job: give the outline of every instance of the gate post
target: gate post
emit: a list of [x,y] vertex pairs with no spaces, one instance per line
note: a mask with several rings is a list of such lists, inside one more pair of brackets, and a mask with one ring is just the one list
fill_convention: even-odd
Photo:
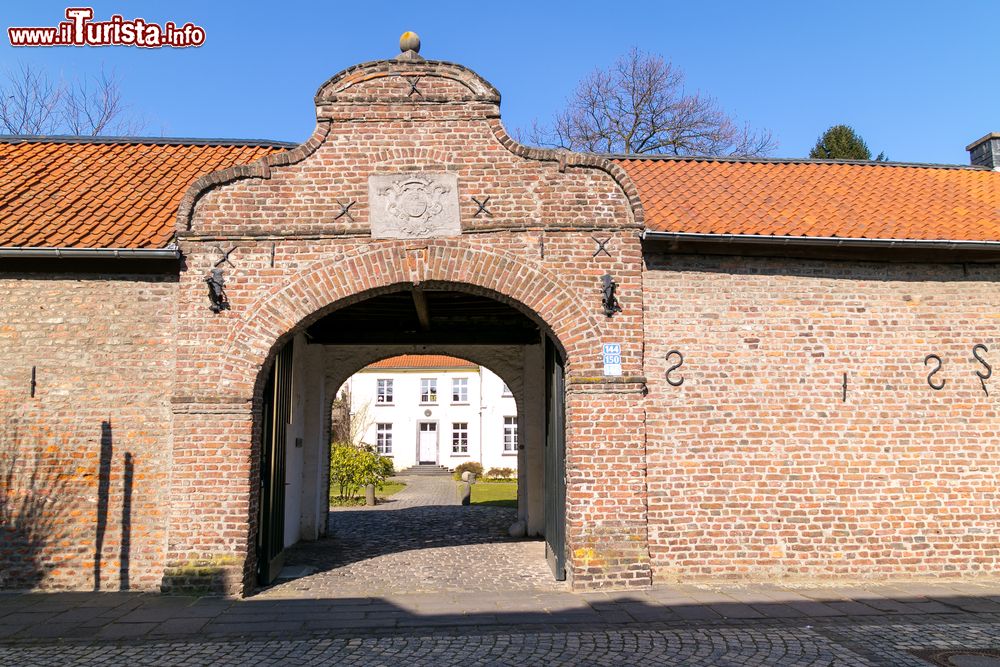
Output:
[[567,441],[566,476],[567,556],[574,589],[644,588],[652,585],[648,538],[647,511],[645,420],[644,399],[646,387],[644,377],[583,377],[569,375],[566,380],[566,435]]
[[165,593],[238,595],[244,592],[247,581],[247,554],[252,552],[250,517],[255,515],[256,499],[251,496],[251,480],[257,473],[256,457],[251,455],[253,420],[250,399],[218,395],[214,397],[174,397],[172,468],[169,495],[169,527],[165,567],[160,589]]

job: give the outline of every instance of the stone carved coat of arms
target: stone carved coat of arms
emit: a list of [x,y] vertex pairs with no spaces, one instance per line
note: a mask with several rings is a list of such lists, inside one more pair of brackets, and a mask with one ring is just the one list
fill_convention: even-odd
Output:
[[457,235],[461,233],[458,210],[457,177],[454,173],[419,173],[388,175],[372,175],[369,180],[369,192],[371,204],[372,236],[376,238],[422,238]]

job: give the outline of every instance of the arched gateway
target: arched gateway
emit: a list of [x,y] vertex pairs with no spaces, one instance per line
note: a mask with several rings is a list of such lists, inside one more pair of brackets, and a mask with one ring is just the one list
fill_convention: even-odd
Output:
[[[295,530],[308,538],[322,532],[323,466],[309,467],[297,517],[290,516],[277,482],[286,473],[259,469],[287,455],[277,450],[288,434],[274,428],[273,413],[291,421],[294,400],[287,368],[293,364],[317,389],[336,382],[335,359],[344,355],[315,332],[339,312],[385,295],[404,292],[425,304],[428,297],[447,303],[447,294],[466,294],[499,306],[490,320],[452,320],[447,330],[389,339],[370,331],[352,344],[360,357],[373,354],[364,337],[417,350],[475,347],[478,354],[513,355],[523,384],[517,391],[534,395],[539,427],[535,445],[526,442],[521,515],[531,533],[545,533],[557,578],[565,572],[576,587],[649,585],[650,573],[646,531],[644,425],[637,416],[642,398],[640,209],[631,183],[621,169],[602,159],[520,147],[499,126],[498,93],[485,81],[460,65],[427,61],[408,51],[399,60],[368,63],[346,70],[322,86],[316,98],[318,126],[313,138],[298,148],[202,178],[192,186],[181,205],[176,238],[186,261],[179,291],[178,373],[173,400],[173,466],[165,590],[205,587],[248,591]],[[313,463],[323,460],[322,405],[311,405],[298,443]],[[622,376],[604,377],[601,364],[603,343],[623,345]],[[613,317],[606,315],[602,279],[607,274],[617,285],[617,296],[627,307]],[[215,307],[206,307],[206,280],[214,281]],[[593,253],[597,237],[614,252]],[[594,503],[595,494],[614,499],[614,505]],[[518,316],[538,329],[518,325]]]
[[997,332],[1000,303],[1000,188],[989,135],[971,147],[976,167],[772,159],[586,155],[526,148],[511,140],[500,123],[498,91],[469,69],[409,53],[349,68],[323,84],[315,98],[317,130],[300,146],[254,141],[112,138],[0,137],[0,311],[0,588],[249,591],[272,576],[286,545],[323,534],[330,400],[342,379],[368,362],[397,354],[443,354],[471,359],[499,372],[517,398],[518,516],[528,534],[545,536],[553,572],[579,589],[646,587],[653,580],[817,581],[994,575],[1000,555]]

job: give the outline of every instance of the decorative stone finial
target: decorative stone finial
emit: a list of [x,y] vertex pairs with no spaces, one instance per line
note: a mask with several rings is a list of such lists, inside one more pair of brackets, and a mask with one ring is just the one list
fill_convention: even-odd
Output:
[[400,48],[401,52],[405,53],[408,51],[412,51],[419,54],[421,44],[419,36],[415,32],[407,31],[400,36]]

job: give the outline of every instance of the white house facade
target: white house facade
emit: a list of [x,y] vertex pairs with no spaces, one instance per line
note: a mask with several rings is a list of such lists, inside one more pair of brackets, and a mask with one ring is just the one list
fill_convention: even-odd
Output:
[[515,399],[502,379],[488,369],[468,361],[442,355],[402,355],[383,360],[370,365],[349,378],[344,387],[350,394],[351,417],[361,434],[361,441],[375,446],[379,452],[392,458],[397,471],[416,465],[441,465],[452,469],[465,462],[473,461],[481,463],[485,471],[495,468],[517,470],[518,420]]

